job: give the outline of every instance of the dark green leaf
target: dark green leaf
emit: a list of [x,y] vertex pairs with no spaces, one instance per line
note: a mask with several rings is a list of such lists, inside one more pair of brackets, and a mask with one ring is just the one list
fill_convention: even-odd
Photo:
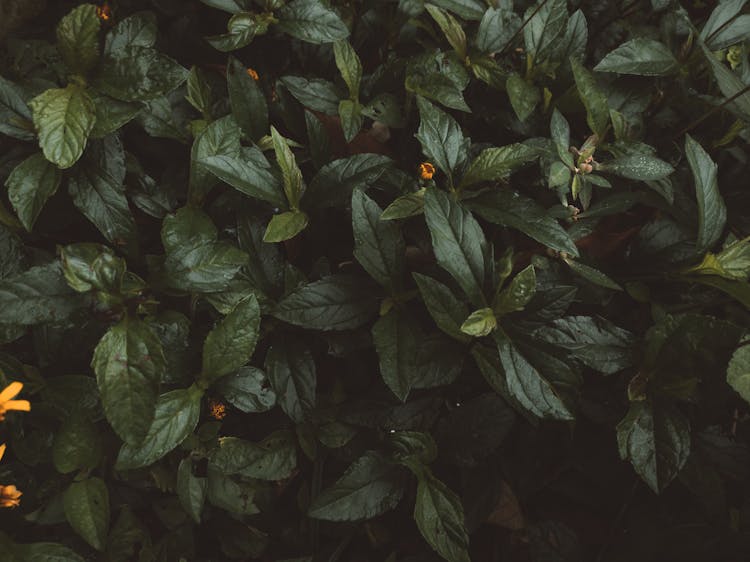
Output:
[[161,395],[158,400],[153,420],[144,439],[137,445],[124,444],[119,452],[115,467],[119,470],[129,470],[150,465],[158,460],[175,448],[191,434],[197,424],[200,412],[200,400],[203,393],[194,386],[186,389],[174,390]]
[[661,493],[684,466],[690,453],[690,422],[674,405],[663,403],[654,404],[650,399],[631,403],[629,411],[617,426],[617,438],[620,455],[624,460],[629,460],[638,474],[654,492]]
[[359,96],[360,85],[362,77],[362,65],[360,60],[355,51],[348,41],[343,40],[335,42],[333,46],[336,64],[342,77],[347,85],[350,93],[351,100],[358,100]]
[[609,120],[609,107],[607,102],[607,98],[599,87],[593,74],[585,68],[582,65],[577,59],[571,59],[573,74],[579,95],[587,113],[587,122],[592,132],[602,138],[607,128]]
[[266,357],[265,366],[268,378],[275,393],[279,404],[284,411],[291,419],[298,423],[303,422],[307,414],[315,407],[316,399],[316,373],[315,364],[309,350],[293,340],[292,341],[275,344],[269,349]]
[[303,41],[317,44],[334,42],[344,39],[349,36],[349,31],[336,12],[326,6],[319,0],[292,0],[276,13],[279,20],[277,27],[283,31]]
[[270,435],[258,444],[233,437],[225,437],[220,439],[218,448],[213,451],[209,460],[226,474],[232,475],[236,474],[251,478],[276,481],[283,480],[291,476],[297,465],[296,446],[293,432],[288,431],[279,431]]
[[283,76],[280,81],[300,103],[311,110],[333,115],[338,114],[338,107],[341,96],[339,91],[334,84],[328,81],[320,79],[309,79],[297,76]]
[[470,20],[480,20],[485,12],[486,8],[485,4],[480,0],[430,0],[430,3],[452,12],[465,19]]
[[448,13],[433,5],[427,4],[425,8],[441,29],[446,38],[455,51],[458,56],[463,59],[466,57],[467,45],[466,35],[460,23],[452,16]]
[[690,135],[686,135],[685,146],[685,152],[695,183],[696,197],[698,204],[698,235],[696,251],[701,253],[710,248],[718,241],[725,227],[727,210],[718,185],[718,167],[702,147]]
[[493,304],[493,308],[496,314],[503,315],[513,312],[523,310],[528,303],[533,297],[537,289],[534,265],[530,265],[515,276],[507,287],[500,292],[496,300]]
[[25,101],[24,91],[18,86],[12,82],[0,76],[0,133],[22,140],[33,140],[35,136],[32,121],[32,114]]
[[207,495],[208,482],[206,477],[198,477],[193,474],[193,463],[188,457],[180,462],[177,473],[176,493],[181,505],[194,521],[200,525],[201,516]]
[[148,48],[155,46],[157,35],[157,24],[155,15],[151,12],[144,11],[133,14],[119,21],[107,34],[104,49],[104,54],[108,56],[117,56],[118,52],[131,46],[136,46]]
[[334,206],[344,206],[350,204],[352,191],[360,189],[365,190],[381,176],[385,170],[386,166],[392,162],[387,156],[365,153],[335,160],[321,169],[313,178],[303,198],[306,207],[322,208]]
[[265,373],[256,367],[246,366],[239,369],[237,373],[222,378],[216,385],[216,390],[232,405],[243,412],[247,413],[267,411],[275,405],[277,398]]
[[345,99],[340,101],[338,107],[338,113],[344,135],[344,140],[348,143],[352,142],[359,132],[363,123],[363,118],[359,102]]
[[233,57],[229,57],[227,68],[227,85],[232,112],[237,123],[248,138],[257,142],[261,137],[267,134],[269,130],[268,107],[262,90],[255,79],[248,74],[246,67]]
[[110,511],[108,490],[104,481],[96,477],[91,477],[85,480],[71,483],[65,492],[63,498],[65,516],[71,526],[89,545],[100,551],[104,550],[109,527]]
[[511,104],[519,120],[524,121],[532,114],[542,98],[540,90],[532,84],[523,79],[519,74],[513,73],[507,78],[506,87]]
[[149,47],[144,46],[136,42],[113,52],[102,61],[100,74],[95,85],[104,93],[116,99],[124,101],[145,101],[154,99],[167,94],[182,84],[187,79],[188,71],[171,58]]
[[482,151],[472,162],[462,179],[460,186],[464,188],[481,182],[505,179],[513,172],[537,158],[539,153],[535,147],[517,143],[498,148],[489,148]]
[[436,107],[419,95],[416,100],[420,115],[420,125],[416,137],[421,143],[423,153],[443,171],[450,176],[457,165],[466,159],[466,141],[459,125],[451,116]]
[[52,455],[53,463],[57,471],[64,474],[72,472],[78,469],[94,469],[99,462],[102,452],[102,446],[101,439],[94,424],[79,412],[74,412],[62,425],[56,435],[52,447]]
[[560,39],[565,30],[568,19],[567,4],[566,0],[542,0],[535,6],[529,7],[524,15],[524,21],[529,21],[524,28],[524,39],[526,50],[536,61],[541,61],[548,56],[550,51]]
[[607,54],[593,70],[600,72],[613,72],[621,74],[629,74],[645,76],[663,76],[673,73],[677,68],[677,61],[668,48],[663,44],[655,40],[644,38],[637,38],[626,42]]
[[462,342],[468,339],[461,329],[462,324],[469,314],[469,310],[463,302],[459,301],[448,287],[430,277],[417,273],[413,274],[425,305],[438,327],[450,336]]
[[156,406],[159,383],[166,368],[166,363],[161,344],[146,323],[136,318],[126,317],[117,324],[111,327],[102,338],[96,347],[92,361],[92,366],[96,374],[104,410],[108,420],[117,434],[125,441],[135,445],[143,440],[151,424]]
[[744,399],[750,403],[750,345],[745,344],[735,350],[728,365],[726,377],[727,383]]
[[286,207],[286,201],[281,182],[262,153],[254,148],[243,148],[241,153],[236,155],[221,154],[205,156],[198,161],[200,166],[244,194],[265,201],[277,207]]
[[373,341],[378,355],[381,375],[385,383],[401,401],[405,401],[415,382],[414,378],[417,373],[416,365],[419,334],[418,328],[408,315],[397,310],[393,309],[379,319],[372,328]]
[[311,503],[308,513],[311,518],[333,521],[355,521],[373,518],[396,507],[404,493],[404,477],[400,468],[377,453],[370,450],[355,461],[333,485],[323,490]]
[[31,231],[38,216],[47,201],[58,189],[62,176],[60,170],[46,159],[41,153],[35,153],[13,169],[5,184],[8,189],[8,197],[21,222],[27,230]]
[[85,74],[92,68],[99,58],[99,40],[98,35],[100,28],[100,22],[96,12],[96,6],[92,4],[84,4],[75,8],[60,20],[56,30],[57,40],[57,45],[63,60],[69,69],[74,73]]

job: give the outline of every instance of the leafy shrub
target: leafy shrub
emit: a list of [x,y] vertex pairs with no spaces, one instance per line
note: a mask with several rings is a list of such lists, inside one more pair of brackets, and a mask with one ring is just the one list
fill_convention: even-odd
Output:
[[416,561],[733,560],[750,557],[749,432],[747,401],[750,397],[750,193],[747,180],[750,109],[749,14],[743,0],[710,3],[668,0],[539,1],[483,0],[122,0],[111,5],[3,0],[0,4],[0,176],[6,190],[0,212],[0,383],[31,401],[2,426],[9,447],[0,471],[5,506],[0,539],[2,561],[162,561],[193,560]]

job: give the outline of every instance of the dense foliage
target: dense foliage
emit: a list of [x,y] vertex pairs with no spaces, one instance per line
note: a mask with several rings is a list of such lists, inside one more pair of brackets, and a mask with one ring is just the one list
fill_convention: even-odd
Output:
[[284,560],[290,561],[733,561],[750,559],[750,165],[750,14],[745,1],[609,0],[121,0],[105,6],[67,1],[0,0],[0,374],[3,457],[0,480],[0,558],[3,562]]

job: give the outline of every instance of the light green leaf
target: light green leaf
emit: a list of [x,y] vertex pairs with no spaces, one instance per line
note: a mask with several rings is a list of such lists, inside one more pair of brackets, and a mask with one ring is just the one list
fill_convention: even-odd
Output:
[[46,159],[41,153],[35,153],[13,169],[5,184],[8,189],[8,197],[20,221],[27,230],[31,231],[35,222],[46,202],[58,189],[62,176],[60,170]]
[[99,39],[100,21],[97,15],[97,7],[92,4],[82,4],[74,9],[61,19],[56,29],[57,43],[58,49],[63,60],[67,66],[73,73],[86,74],[96,63],[99,57]]
[[422,214],[424,207],[424,196],[427,188],[422,188],[415,192],[404,195],[397,198],[384,210],[380,220],[388,220],[401,219]]
[[726,206],[719,189],[718,182],[718,167],[702,147],[690,135],[686,135],[685,144],[685,153],[694,178],[698,208],[698,236],[696,246],[696,251],[701,253],[712,247],[720,238],[725,226],[727,214]]
[[39,144],[48,160],[62,169],[70,168],[82,155],[90,133],[95,123],[95,109],[89,95],[81,86],[71,83],[67,87],[47,90],[29,102],[33,115],[33,120],[39,136]]
[[115,466],[116,470],[130,470],[150,465],[164,456],[185,440],[196,427],[200,412],[200,400],[203,393],[194,386],[188,388],[171,391],[161,395],[158,400],[154,417],[145,437],[139,445],[124,444],[119,452]]
[[466,35],[460,23],[450,14],[431,4],[427,4],[425,7],[429,14],[442,30],[446,38],[461,59],[465,59],[467,52],[467,44]]
[[608,125],[609,119],[609,107],[607,101],[607,97],[599,87],[593,74],[588,70],[575,58],[570,58],[573,74],[580,98],[587,112],[587,122],[591,130],[601,139],[603,137]]
[[430,545],[441,557],[450,562],[471,562],[468,551],[469,539],[464,523],[464,511],[459,497],[442,482],[432,475],[428,468],[424,468],[419,474],[416,502],[414,512],[414,517],[421,534]]
[[483,231],[469,211],[465,209],[449,195],[436,189],[428,189],[425,195],[425,217],[431,236],[432,244],[438,264],[451,274],[475,305],[480,306],[485,302],[483,291],[485,276],[484,247],[486,243]]
[[513,312],[523,310],[526,305],[533,297],[536,292],[536,277],[533,265],[529,265],[515,276],[510,283],[498,296],[496,300],[493,304],[493,308],[496,314],[500,316]]
[[502,147],[485,149],[474,159],[460,182],[460,187],[465,188],[481,182],[501,180],[507,177],[513,172],[536,159],[540,155],[537,148],[518,143]]
[[460,328],[463,333],[473,337],[481,337],[490,334],[497,326],[497,321],[495,314],[491,308],[482,308],[471,313],[462,324]]
[[63,494],[63,501],[65,516],[73,530],[95,549],[101,551],[105,548],[109,525],[110,514],[109,495],[105,482],[96,476],[88,479],[71,483]]
[[621,459],[629,460],[638,474],[655,493],[661,493],[685,465],[689,457],[691,445],[689,420],[672,404],[662,403],[656,404],[649,400],[631,402],[629,413],[617,424],[617,440]]
[[607,163],[603,169],[623,177],[634,180],[650,181],[664,179],[674,172],[674,168],[668,163],[656,157],[646,154],[634,154],[632,155],[624,156]]
[[277,28],[303,41],[317,44],[334,42],[344,39],[349,36],[349,30],[335,11],[327,7],[319,0],[293,0],[275,13],[279,21]]
[[101,339],[96,347],[91,364],[96,374],[102,402],[107,419],[117,434],[125,441],[134,445],[141,442],[146,435],[153,418],[157,400],[158,386],[166,367],[166,362],[161,344],[148,325],[140,319],[126,316],[117,324],[111,327]]
[[356,521],[370,519],[396,507],[404,494],[404,474],[396,464],[386,459],[376,452],[368,451],[350,465],[344,473],[337,481],[314,498],[307,513],[311,518],[332,521]]
[[309,222],[309,217],[303,212],[298,210],[294,210],[274,215],[269,223],[263,238],[263,242],[270,243],[282,242],[293,238],[306,228]]
[[236,305],[232,311],[216,326],[209,333],[204,341],[203,354],[202,373],[200,379],[202,385],[206,387],[219,378],[234,372],[249,361],[254,351],[259,336],[260,322],[260,310],[256,297],[252,294]]
[[232,51],[243,48],[250,44],[256,35],[261,35],[266,33],[268,28],[268,22],[259,18],[256,14],[247,12],[241,12],[232,16],[227,23],[227,33],[213,36],[206,37],[207,42],[219,51],[226,52]]
[[353,329],[362,325],[369,321],[376,309],[377,304],[368,288],[358,279],[342,275],[331,275],[318,281],[306,284],[292,292],[279,302],[272,315],[284,321],[304,328],[324,331]]
[[746,401],[750,403],[750,346],[746,342],[735,350],[728,364],[726,378],[728,384]]
[[607,54],[593,70],[600,72],[611,72],[644,76],[662,76],[672,74],[677,68],[677,61],[670,50],[661,42],[646,38],[637,38],[626,42]]
[[347,40],[343,40],[335,42],[333,47],[336,64],[343,78],[349,89],[351,100],[359,100],[359,95],[360,84],[362,77],[362,64],[356,52]]
[[353,191],[352,202],[352,221],[354,241],[354,256],[364,268],[375,280],[393,294],[401,285],[404,269],[405,242],[397,225],[380,219],[382,211],[376,202],[371,199],[361,190]]
[[303,183],[302,174],[297,164],[296,159],[285,138],[279,134],[275,127],[271,126],[271,134],[273,142],[273,146],[277,161],[282,172],[284,190],[291,209],[297,209],[304,188]]
[[346,99],[340,101],[338,107],[338,112],[345,140],[348,143],[354,139],[361,129],[363,122],[363,116],[361,110],[361,105],[355,101]]

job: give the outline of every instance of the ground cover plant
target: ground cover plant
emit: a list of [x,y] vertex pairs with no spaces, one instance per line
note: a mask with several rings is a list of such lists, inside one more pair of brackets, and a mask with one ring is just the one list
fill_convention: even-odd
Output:
[[607,0],[123,0],[106,4],[43,0],[0,0],[0,470],[0,559],[4,562],[157,561],[416,562],[750,560],[750,165],[750,12],[745,1]]

